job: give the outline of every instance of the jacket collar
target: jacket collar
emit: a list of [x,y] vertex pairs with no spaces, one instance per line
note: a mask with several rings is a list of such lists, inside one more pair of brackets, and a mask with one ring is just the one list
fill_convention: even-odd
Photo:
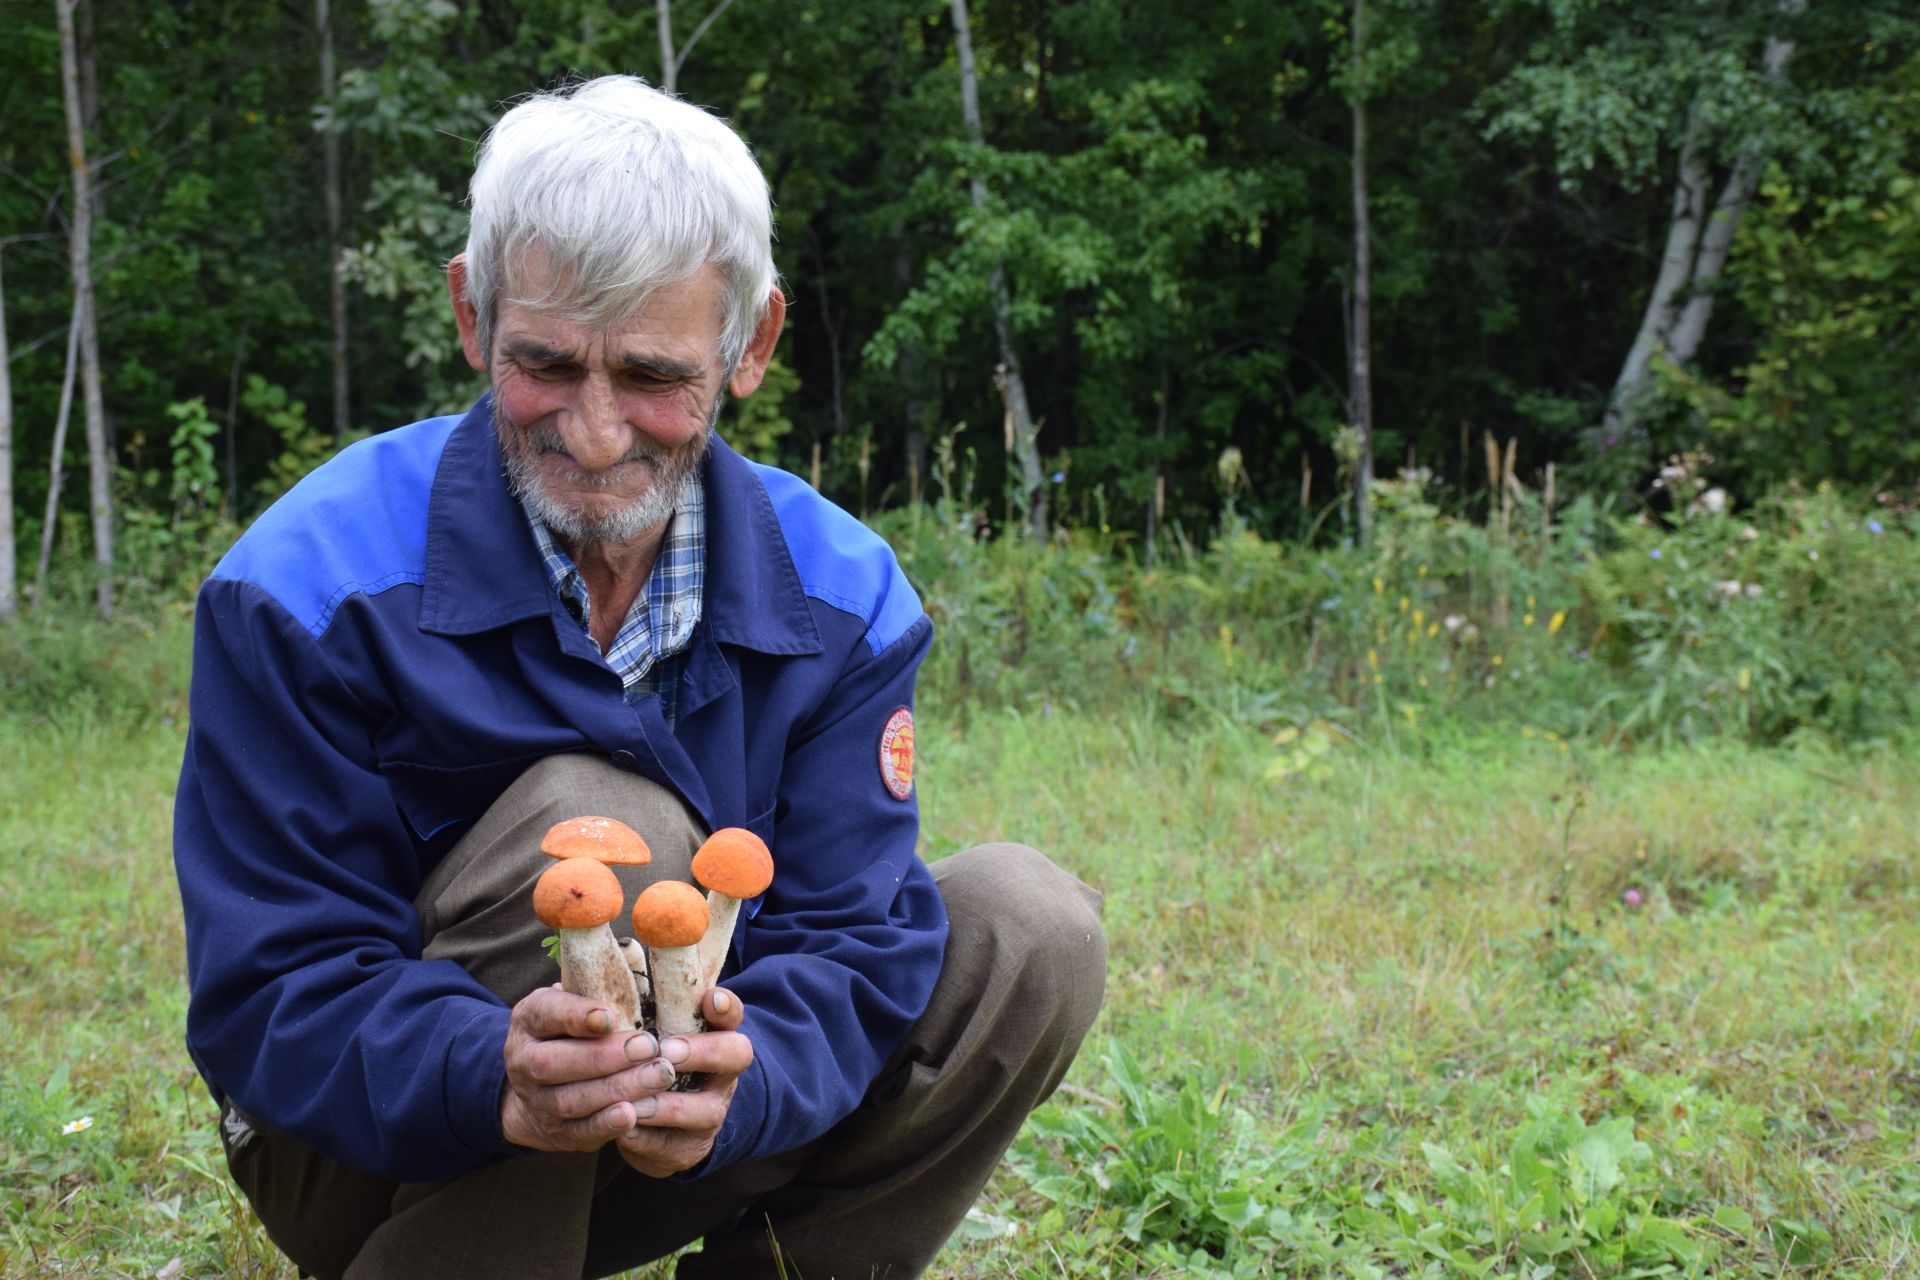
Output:
[[[474,634],[551,612],[551,590],[520,504],[509,491],[492,421],[489,395],[483,395],[454,429],[441,456],[430,495],[420,626],[427,632],[445,635]],[[715,435],[703,466],[708,501],[706,594],[701,627],[716,642],[770,654],[814,654],[824,650],[801,581],[767,492],[750,464]]]

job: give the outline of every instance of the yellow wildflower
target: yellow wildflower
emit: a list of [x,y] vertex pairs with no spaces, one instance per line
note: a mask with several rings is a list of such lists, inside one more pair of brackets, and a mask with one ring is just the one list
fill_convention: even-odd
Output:
[[1558,610],[1551,616],[1547,628],[1550,635],[1557,634],[1566,621],[1566,615],[1564,610]]
[[1413,609],[1411,616],[1412,626],[1417,629],[1422,626],[1425,620],[1425,616],[1423,610],[1419,609]]
[[1384,584],[1383,580],[1380,576],[1376,575],[1372,579],[1372,587],[1375,594],[1379,595],[1384,593]]
[[1535,614],[1528,612],[1523,617],[1522,621],[1523,627],[1531,627],[1534,621]]
[[1432,638],[1437,635],[1440,625],[1437,621],[1428,625],[1426,632],[1427,638]]
[[1403,595],[1399,597],[1398,607],[1400,612],[1406,613],[1410,607],[1410,597]]
[[1370,669],[1378,669],[1378,660],[1377,653],[1373,648],[1369,648],[1366,657],[1367,663]]
[[1495,667],[1500,667],[1504,665],[1504,656],[1496,654],[1492,657],[1491,664]]

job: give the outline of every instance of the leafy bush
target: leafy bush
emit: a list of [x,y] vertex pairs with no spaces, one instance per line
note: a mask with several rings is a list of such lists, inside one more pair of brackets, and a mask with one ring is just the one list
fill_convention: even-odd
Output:
[[1669,466],[1671,511],[1619,518],[1582,499],[1549,516],[1525,494],[1502,531],[1443,512],[1419,475],[1380,485],[1376,544],[1366,551],[1267,541],[1232,519],[1204,549],[1178,545],[1155,567],[1142,566],[1108,535],[1062,531],[1049,546],[992,537],[962,490],[928,510],[892,513],[881,520],[942,634],[926,673],[928,692],[948,707],[1083,705],[1129,689],[1169,716],[1202,727],[1229,722],[1277,735],[1318,723],[1346,736],[1417,741],[1435,725],[1457,720],[1510,724],[1549,743],[1587,735],[1622,741],[1685,739],[1728,733],[1767,743],[1808,732],[1847,742],[1881,742],[1906,733],[1920,711],[1920,692],[1906,674],[1919,667],[1920,547],[1914,515],[1897,504],[1864,509],[1825,486],[1809,494],[1789,487],[1739,514],[1699,475],[1697,458]]

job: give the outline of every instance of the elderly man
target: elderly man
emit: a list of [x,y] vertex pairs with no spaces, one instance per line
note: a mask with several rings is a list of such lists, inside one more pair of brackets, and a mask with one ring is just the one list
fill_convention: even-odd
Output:
[[[472,183],[470,240],[447,274],[465,355],[491,389],[466,415],[420,422],[346,449],[260,518],[209,578],[199,599],[190,733],[178,796],[175,845],[190,955],[189,1049],[218,1102],[229,1168],[279,1247],[316,1276],[572,1276],[610,1274],[703,1240],[681,1275],[918,1275],[978,1193],[1025,1116],[1060,1080],[1101,1002],[1105,952],[1092,891],[1023,845],[986,845],[927,867],[917,859],[911,703],[932,626],[884,543],[790,475],[741,459],[712,434],[723,394],[755,391],[783,326],[765,181],[743,143],[718,120],[628,78],[523,101],[486,138]],[[530,903],[546,827],[581,813],[620,817],[645,835],[655,854],[624,886],[688,877],[690,854],[711,829],[742,825],[766,838],[777,863],[771,890],[744,910],[703,1032],[660,1042],[557,986]]]

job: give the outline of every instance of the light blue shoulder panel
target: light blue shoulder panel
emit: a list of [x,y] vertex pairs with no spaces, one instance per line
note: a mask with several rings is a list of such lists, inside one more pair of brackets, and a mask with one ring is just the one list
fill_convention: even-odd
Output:
[[760,463],[748,462],[765,487],[790,550],[805,594],[866,621],[865,641],[876,656],[902,636],[923,613],[921,603],[886,541],[795,475]]
[[314,637],[324,634],[340,604],[355,594],[374,595],[400,584],[423,582],[429,499],[442,450],[462,414],[423,421],[355,443],[302,479],[255,521],[214,570],[210,578],[252,582],[276,600]]

